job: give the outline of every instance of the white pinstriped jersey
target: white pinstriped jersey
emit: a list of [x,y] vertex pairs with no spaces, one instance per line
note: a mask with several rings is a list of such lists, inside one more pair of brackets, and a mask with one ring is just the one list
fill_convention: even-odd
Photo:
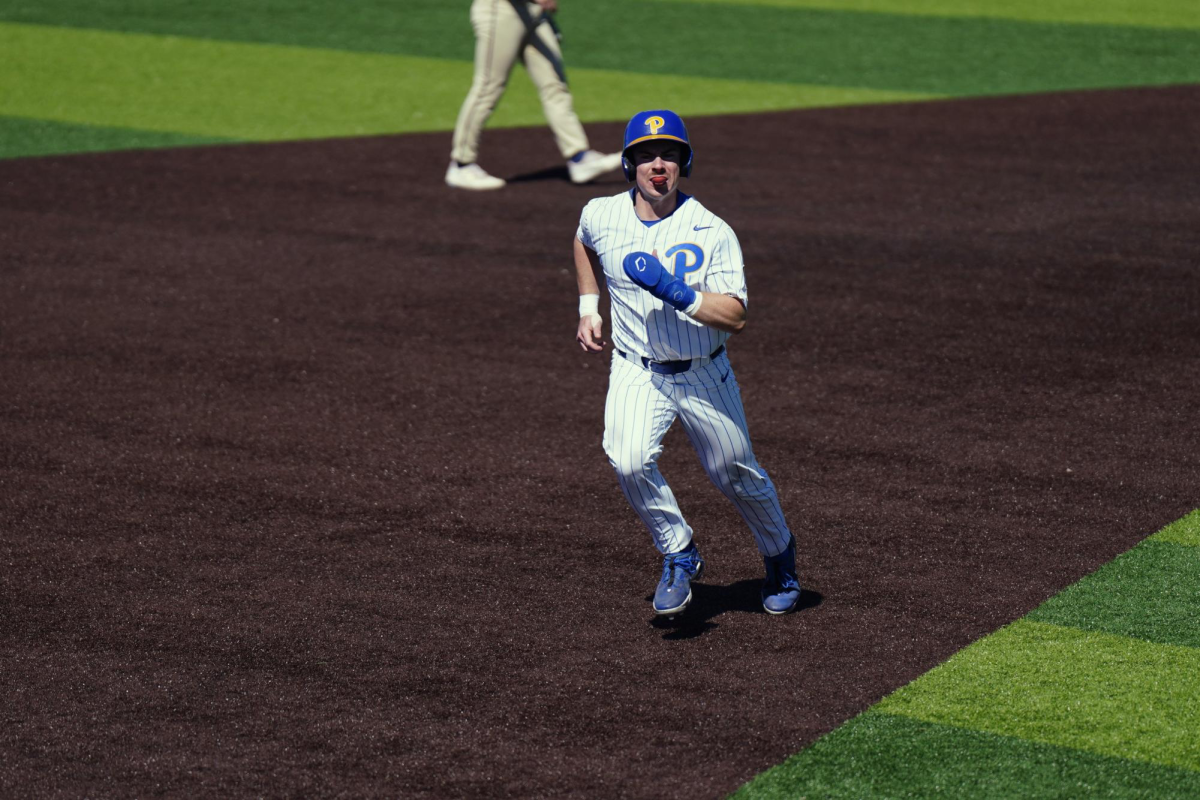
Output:
[[634,207],[635,189],[613,196],[591,200],[583,210],[576,237],[599,256],[610,290],[613,346],[621,351],[663,362],[708,356],[727,340],[730,334],[701,324],[657,299],[626,276],[621,264],[625,256],[634,251],[654,252],[666,268],[697,291],[731,295],[748,302],[741,247],[731,228],[694,198],[680,193],[677,209],[669,217],[648,225],[637,216]]

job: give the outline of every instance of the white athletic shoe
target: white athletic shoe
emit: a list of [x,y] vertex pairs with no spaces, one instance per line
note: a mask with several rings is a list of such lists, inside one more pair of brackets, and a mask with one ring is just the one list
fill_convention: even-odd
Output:
[[568,169],[571,181],[576,184],[582,184],[587,183],[601,175],[621,168],[621,153],[603,154],[593,150],[588,150],[578,162],[568,162]]
[[490,175],[475,162],[461,166],[452,160],[445,175],[445,182],[450,187],[477,191],[492,190],[504,187],[506,183],[503,179]]

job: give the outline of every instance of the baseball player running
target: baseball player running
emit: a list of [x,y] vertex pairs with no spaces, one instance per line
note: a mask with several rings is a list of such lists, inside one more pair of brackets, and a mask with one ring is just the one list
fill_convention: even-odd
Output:
[[585,351],[597,353],[604,349],[596,269],[602,269],[611,298],[613,356],[605,412],[604,448],[628,502],[647,527],[665,562],[653,601],[656,614],[673,615],[683,611],[692,599],[691,581],[700,578],[705,564],[672,492],[656,465],[664,436],[676,419],[680,419],[710,478],[735,505],[752,531],[767,572],[761,594],[764,610],[773,615],[795,610],[802,591],[796,573],[794,539],[785,521],[774,486],[752,451],[739,389],[725,348],[729,337],[745,329],[747,294],[740,243],[731,228],[694,198],[679,191],[679,181],[693,169],[693,150],[682,119],[669,110],[652,110],[635,114],[626,127],[622,160],[626,178],[636,184],[631,191],[590,201],[583,209],[573,248],[580,299],[577,341]]
[[461,108],[454,132],[451,159],[444,181],[451,187],[472,190],[498,189],[506,185],[504,180],[489,174],[476,163],[482,129],[502,96],[510,73],[519,58],[537,87],[545,115],[567,164],[570,179],[575,183],[585,183],[620,166],[620,154],[602,154],[590,149],[588,139],[574,110],[572,97],[568,88],[553,14],[557,9],[557,0],[474,0],[469,11],[476,41],[473,83]]

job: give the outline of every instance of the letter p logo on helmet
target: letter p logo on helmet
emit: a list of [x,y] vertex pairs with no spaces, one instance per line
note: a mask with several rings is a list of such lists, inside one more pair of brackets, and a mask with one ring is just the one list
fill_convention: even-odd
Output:
[[666,109],[643,110],[632,116],[626,126],[622,151],[622,166],[627,180],[632,182],[635,178],[635,166],[631,153],[631,148],[640,143],[650,140],[665,140],[679,143],[681,151],[680,156],[680,176],[685,177],[690,176],[693,159],[693,150],[683,120],[674,112]]

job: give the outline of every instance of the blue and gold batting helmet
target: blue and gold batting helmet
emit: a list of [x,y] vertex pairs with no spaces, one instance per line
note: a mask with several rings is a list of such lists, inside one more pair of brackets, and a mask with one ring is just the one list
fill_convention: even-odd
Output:
[[689,177],[693,158],[693,152],[683,120],[674,112],[667,110],[650,110],[636,113],[628,123],[625,131],[622,155],[622,164],[627,181],[634,181],[635,167],[629,157],[630,148],[641,142],[653,140],[666,140],[682,144],[681,177]]

